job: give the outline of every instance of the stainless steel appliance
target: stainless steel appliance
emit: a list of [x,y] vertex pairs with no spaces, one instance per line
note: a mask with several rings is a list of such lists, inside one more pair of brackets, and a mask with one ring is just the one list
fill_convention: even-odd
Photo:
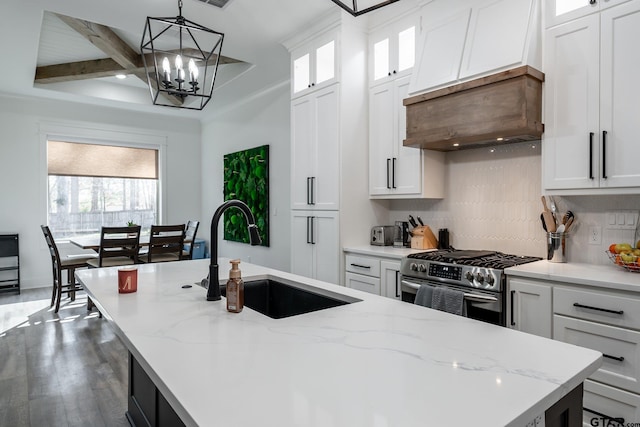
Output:
[[371,228],[370,245],[381,246],[389,246],[393,245],[394,241],[396,226],[375,226]]
[[407,221],[396,221],[395,224],[396,229],[395,234],[393,245],[395,247],[410,247],[410,243],[409,224]]
[[504,326],[506,325],[506,278],[503,272],[504,268],[540,260],[541,258],[506,254],[494,251],[468,250],[460,250],[450,249],[418,253],[409,255],[402,259],[401,266],[401,292],[402,300],[413,303],[417,292],[421,285],[438,286],[444,286],[464,292],[464,298],[466,305],[467,316],[474,319]]

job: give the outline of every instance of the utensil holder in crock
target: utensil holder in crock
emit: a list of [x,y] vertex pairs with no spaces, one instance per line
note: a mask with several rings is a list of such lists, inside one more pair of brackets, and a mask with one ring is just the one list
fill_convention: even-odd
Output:
[[547,257],[548,261],[552,262],[561,263],[567,262],[566,253],[566,238],[568,237],[568,233],[562,232],[547,232]]

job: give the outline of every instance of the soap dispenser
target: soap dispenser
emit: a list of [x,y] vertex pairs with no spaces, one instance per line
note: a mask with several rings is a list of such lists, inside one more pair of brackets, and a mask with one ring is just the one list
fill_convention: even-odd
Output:
[[226,291],[227,309],[229,312],[238,313],[242,311],[244,304],[244,284],[241,278],[241,272],[239,268],[240,259],[230,261],[232,267],[229,273],[229,278],[226,285]]

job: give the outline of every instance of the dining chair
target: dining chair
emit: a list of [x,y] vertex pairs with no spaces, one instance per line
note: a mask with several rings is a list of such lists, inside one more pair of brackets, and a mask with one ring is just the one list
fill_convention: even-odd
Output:
[[[58,313],[62,294],[65,293],[70,297],[72,301],[75,301],[75,293],[84,289],[75,282],[75,270],[78,268],[88,267],[88,260],[95,259],[96,255],[94,251],[84,251],[80,249],[77,251],[60,251],[48,226],[42,225],[41,226],[51,256],[53,279],[52,294],[50,307],[55,306],[55,313]],[[66,284],[62,279],[62,272],[65,271],[67,275]]]
[[88,261],[89,266],[94,268],[116,266],[131,265],[139,263],[138,256],[141,226],[110,227],[101,227],[101,233],[100,246],[98,252],[98,258]]
[[189,220],[186,227],[185,236],[185,241],[190,242],[185,245],[188,249],[183,249],[181,257],[182,260],[189,260],[193,259],[193,253],[195,245],[195,240],[199,225],[199,221],[193,221]]
[[185,224],[177,225],[152,225],[150,231],[150,236],[148,250],[145,257],[141,258],[141,261],[150,263],[155,262],[160,262],[179,261],[181,260],[185,236]]

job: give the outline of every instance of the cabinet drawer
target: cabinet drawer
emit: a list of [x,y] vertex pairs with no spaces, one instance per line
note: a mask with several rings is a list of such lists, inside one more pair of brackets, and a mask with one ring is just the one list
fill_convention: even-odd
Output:
[[636,329],[640,329],[640,300],[601,292],[593,292],[555,287],[553,292],[554,304],[554,313],[625,327]]
[[618,387],[635,392],[640,393],[640,332],[592,322],[555,315],[554,320],[554,339],[599,351],[604,354],[602,366],[590,378]]
[[380,277],[380,259],[364,256],[346,255],[346,271],[355,273],[362,274],[374,277]]
[[[631,425],[640,419],[640,396],[602,384],[587,379],[584,383],[583,406],[583,425],[588,426],[602,426],[613,425],[617,426]],[[602,420],[602,415],[612,418],[621,418],[620,423],[614,423],[608,424]]]
[[346,287],[366,292],[373,294],[380,295],[380,280],[381,279],[352,273],[346,273]]

